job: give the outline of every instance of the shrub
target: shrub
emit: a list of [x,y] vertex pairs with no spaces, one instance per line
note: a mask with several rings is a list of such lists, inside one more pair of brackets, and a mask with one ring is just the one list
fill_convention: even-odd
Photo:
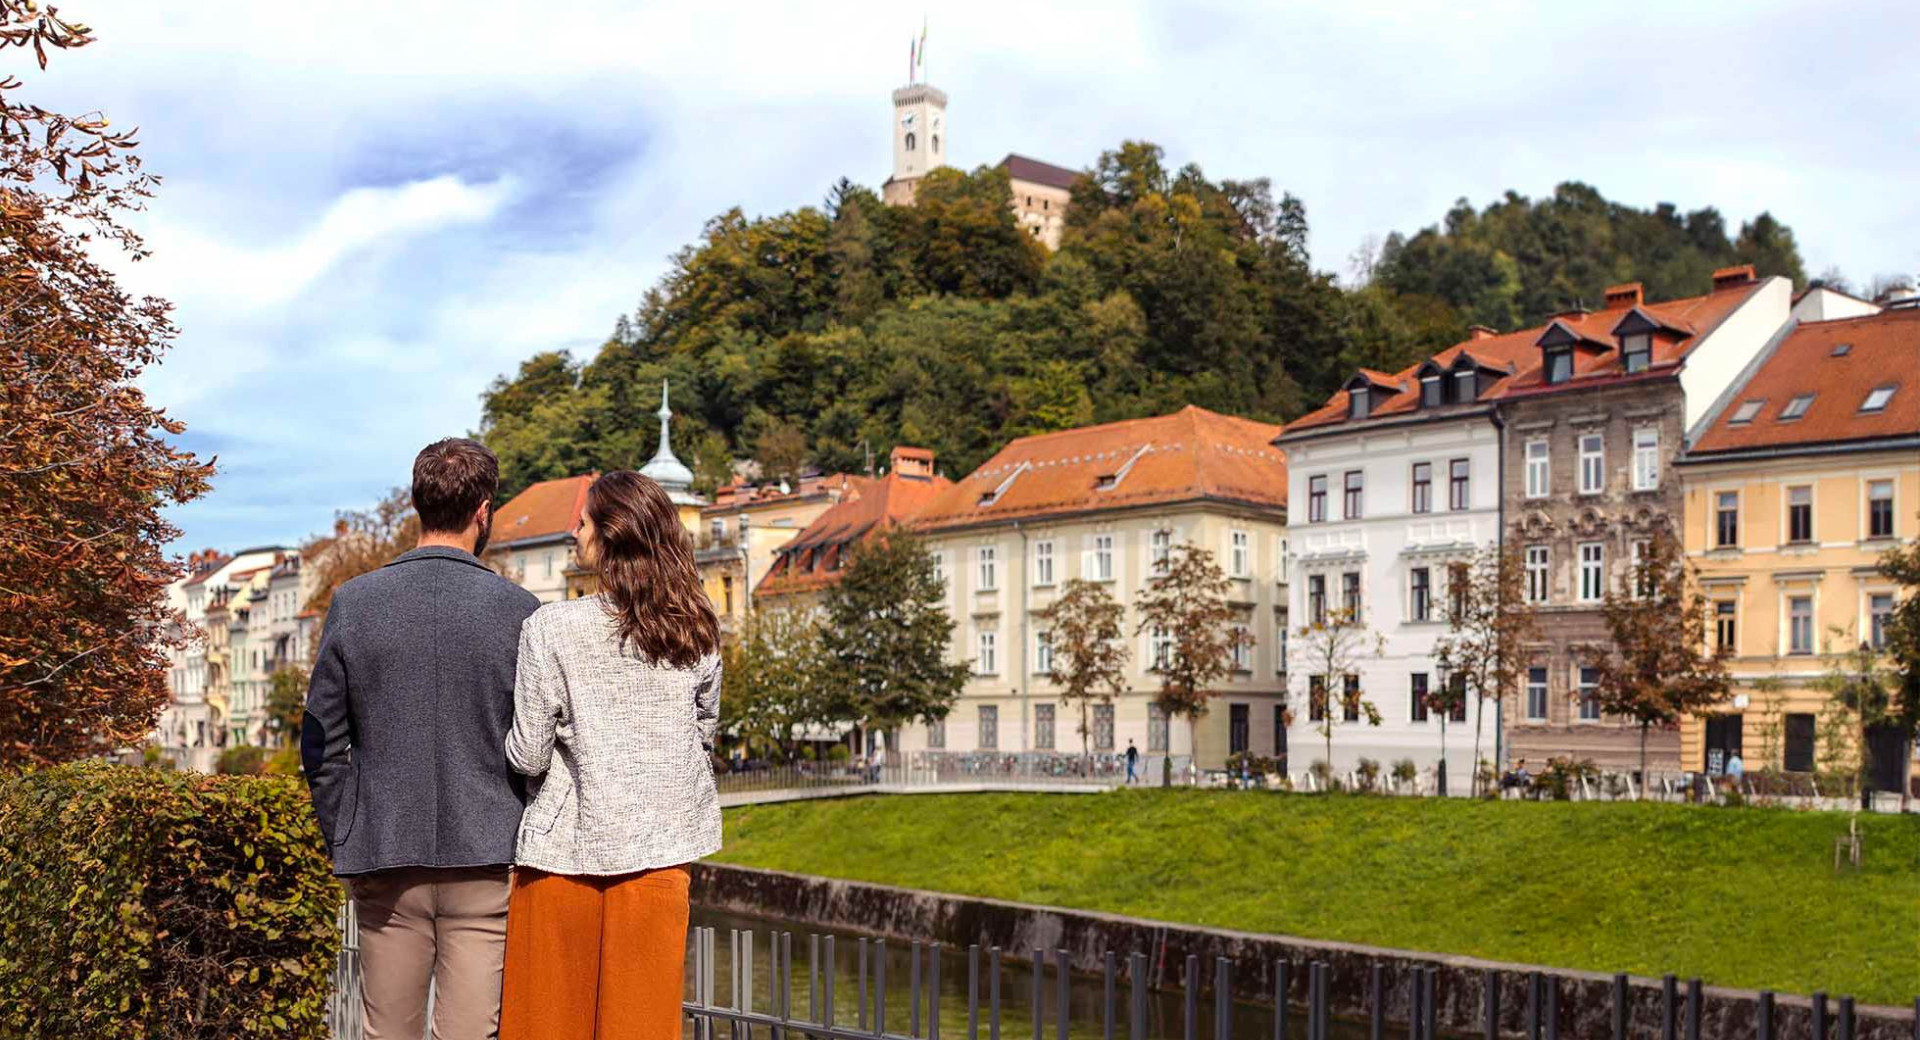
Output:
[[322,1037],[340,939],[337,920],[343,891],[333,877],[303,784],[283,777],[233,777],[85,763],[0,778],[0,1037],[166,1040],[205,1037]]
[[1376,791],[1381,773],[1381,764],[1377,759],[1363,758],[1359,759],[1356,771],[1356,782],[1358,791],[1362,793],[1372,793]]
[[266,764],[266,750],[260,747],[248,745],[236,745],[222,751],[217,760],[216,769],[218,773],[230,775],[252,775],[264,772]]
[[1393,763],[1391,774],[1393,780],[1402,785],[1410,785],[1417,779],[1417,767],[1411,758],[1402,758]]
[[1582,778],[1592,781],[1598,777],[1600,771],[1592,760],[1575,760],[1569,757],[1550,757],[1541,772],[1533,778],[1532,785],[1534,791],[1559,801],[1570,800],[1574,789]]
[[851,759],[851,752],[846,744],[836,744],[831,746],[827,754],[827,758],[830,763],[841,764],[848,763]]

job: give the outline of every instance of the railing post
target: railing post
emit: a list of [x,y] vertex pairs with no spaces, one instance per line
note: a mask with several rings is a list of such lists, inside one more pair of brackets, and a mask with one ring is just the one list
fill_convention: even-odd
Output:
[[1617,973],[1613,980],[1613,1040],[1628,1040],[1629,1012],[1629,979],[1625,973]]
[[1698,977],[1689,979],[1687,990],[1687,1005],[1686,1036],[1687,1040],[1701,1040],[1701,1032],[1703,1017],[1703,989],[1702,982]]
[[1146,954],[1136,952],[1129,956],[1129,980],[1131,1003],[1129,1026],[1129,1040],[1146,1040],[1146,994],[1144,976],[1147,966]]
[[990,1040],[1000,1040],[1001,996],[1001,949],[996,946],[989,949],[989,1032]]
[[969,946],[968,957],[968,980],[967,991],[968,1013],[968,1040],[977,1040],[978,1034],[979,1004],[979,946],[975,944]]
[[[1215,1028],[1214,1033],[1216,1040],[1231,1040],[1231,963],[1225,956],[1217,956],[1214,975],[1215,995]],[[1067,1040],[1063,1034],[1059,1040]]]
[[1104,996],[1102,1010],[1102,1040],[1116,1040],[1115,1017],[1117,959],[1115,953],[1110,949],[1103,954],[1103,970]]
[[1055,960],[1056,982],[1056,994],[1055,1007],[1057,1040],[1068,1040],[1070,1013],[1070,984],[1069,955],[1067,949],[1057,947]]
[[942,946],[936,942],[929,949],[929,982],[928,1027],[927,1040],[939,1040],[939,1031],[941,1000],[941,987],[940,983]]
[[1424,1014],[1423,1032],[1424,1040],[1438,1040],[1437,1021],[1437,988],[1438,968],[1428,967],[1424,969],[1425,980],[1422,1005]]
[[856,1028],[864,1032],[867,1027],[867,1010],[868,988],[867,976],[868,956],[868,940],[861,937],[858,941],[857,958],[857,1005]]
[[1530,971],[1527,976],[1527,989],[1524,1030],[1527,1040],[1541,1040],[1541,1025],[1542,999],[1541,995],[1542,981],[1541,973],[1537,971]]
[[1661,1040],[1676,1040],[1677,999],[1677,981],[1675,976],[1670,973],[1663,976],[1662,985],[1662,1009]]
[[1756,1024],[1757,1040],[1774,1040],[1774,1021],[1775,995],[1770,989],[1759,992],[1756,1013]]
[[911,944],[910,963],[910,991],[909,1036],[919,1037],[920,1031],[921,995],[921,959],[922,943],[917,940]]
[[1186,961],[1184,983],[1184,1002],[1185,1006],[1183,1040],[1198,1040],[1198,1025],[1197,1020],[1198,1006],[1199,962],[1198,954],[1189,954]]
[[1369,1008],[1369,1040],[1384,1040],[1384,966],[1376,961],[1370,964],[1367,997]]
[[1043,949],[1037,948],[1033,951],[1032,964],[1031,1001],[1032,1023],[1032,1040],[1043,1040],[1044,1026],[1044,975],[1045,955]]
[[1850,996],[1843,996],[1839,1001],[1838,1024],[1838,1040],[1855,1040],[1855,1017],[1854,998]]
[[1483,973],[1483,1009],[1484,1019],[1483,1034],[1484,1040],[1499,1040],[1500,994],[1500,974],[1492,969],[1486,969]]
[[884,939],[877,941],[875,948],[874,975],[874,1006],[873,1031],[876,1036],[884,1035],[885,1029],[886,981],[886,947]]
[[825,1023],[829,1018],[823,1015],[822,1003],[821,952],[822,938],[818,933],[809,935],[808,996],[808,1016],[817,1023]]
[[1811,1032],[1812,1040],[1826,1040],[1828,1029],[1828,1001],[1827,994],[1822,991],[1816,991],[1811,998],[1812,1003],[1811,1014]]
[[1424,1018],[1421,1009],[1424,992],[1421,967],[1415,966],[1410,970],[1408,978],[1409,991],[1408,1040],[1422,1040],[1422,1029]]
[[1290,1013],[1289,996],[1289,976],[1290,968],[1288,960],[1282,958],[1275,964],[1274,1017],[1274,1040],[1289,1040],[1288,1031]]
[[831,1028],[835,1023],[835,981],[837,973],[837,962],[835,937],[830,934],[824,937],[825,961],[822,969],[824,1004],[817,1021]]
[[1545,988],[1545,1012],[1546,1040],[1559,1040],[1558,985],[1557,975],[1547,974],[1544,978],[1543,984]]

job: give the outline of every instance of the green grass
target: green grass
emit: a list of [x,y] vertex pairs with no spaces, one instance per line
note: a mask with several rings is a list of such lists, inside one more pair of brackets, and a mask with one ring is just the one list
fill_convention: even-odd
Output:
[[729,809],[722,862],[976,896],[1098,910],[1161,920],[1599,971],[1698,976],[1713,984],[1852,995],[1864,1002],[1905,1006],[1920,992],[1920,816],[1861,818],[1866,857],[1859,872],[1832,870],[1832,839],[1846,830],[1845,814],[1640,804],[1490,802],[1187,791],[1125,791],[1103,796],[975,794],[853,798]]

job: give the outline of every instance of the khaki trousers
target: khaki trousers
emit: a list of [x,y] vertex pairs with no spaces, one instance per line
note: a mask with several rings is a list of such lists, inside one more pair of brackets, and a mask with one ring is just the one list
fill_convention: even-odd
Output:
[[690,877],[683,866],[610,877],[556,875],[521,867],[515,869],[508,930],[501,1040],[680,1040]]
[[432,1040],[493,1040],[498,1034],[510,878],[506,867],[446,869],[402,868],[355,876],[350,881],[359,926],[365,1040],[420,1040],[426,1033],[430,984],[432,991]]

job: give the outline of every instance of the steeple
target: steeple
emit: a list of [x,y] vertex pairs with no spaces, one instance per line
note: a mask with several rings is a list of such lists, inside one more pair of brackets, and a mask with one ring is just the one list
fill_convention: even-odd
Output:
[[661,404],[657,413],[660,423],[659,445],[653,458],[640,470],[641,474],[655,480],[677,501],[682,497],[690,497],[693,474],[674,454],[670,441],[670,421],[672,413],[668,403],[668,382],[663,379]]

